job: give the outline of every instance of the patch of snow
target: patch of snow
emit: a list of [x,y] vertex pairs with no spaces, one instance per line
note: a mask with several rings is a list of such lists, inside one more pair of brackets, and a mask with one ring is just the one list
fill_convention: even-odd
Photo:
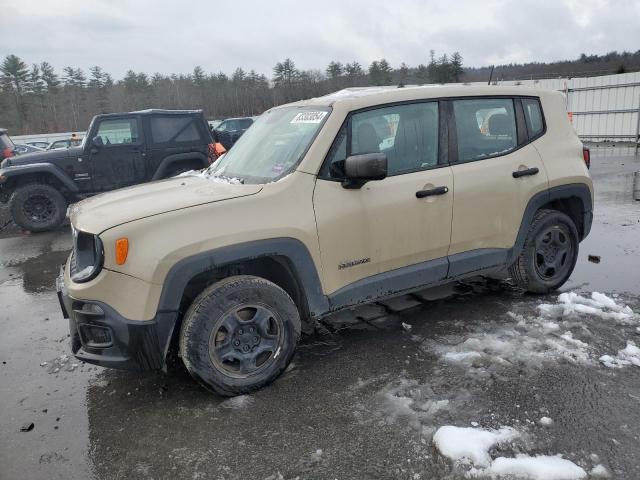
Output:
[[629,306],[617,302],[612,298],[602,293],[596,292],[591,292],[591,298],[587,298],[574,292],[564,292],[558,296],[558,304],[542,304],[538,306],[538,310],[545,316],[553,318],[562,318],[576,316],[583,314],[595,316],[599,317],[605,320],[612,320],[623,323],[630,323],[637,317]]
[[470,473],[471,476],[490,476],[494,478],[498,477],[509,476],[533,480],[577,480],[586,478],[587,474],[584,469],[572,462],[559,456],[551,456],[543,455],[531,457],[527,455],[521,454],[513,458],[500,457],[495,459],[486,469],[473,469]]
[[445,426],[441,426],[436,432],[433,437],[434,444],[441,454],[456,462],[467,463],[469,462],[476,466],[488,467],[491,463],[491,459],[489,455],[489,450],[495,446],[509,442],[519,437],[520,433],[516,430],[510,427],[503,427],[498,430],[491,430],[465,427]]
[[602,464],[597,464],[599,465],[594,466],[589,473],[591,477],[604,478],[609,478],[610,476],[609,472],[608,471]]
[[609,368],[619,368],[631,365],[640,366],[640,349],[631,341],[627,341],[627,346],[623,349],[619,350],[616,356],[604,355],[599,358],[599,361],[605,366]]
[[218,173],[219,172],[214,173],[210,172],[208,168],[203,170],[192,170],[178,174],[173,178],[192,176],[204,178],[208,180],[212,181],[216,183],[237,185],[243,183],[240,179],[233,177],[227,177],[222,174],[222,172]]
[[251,405],[254,401],[253,397],[249,395],[240,395],[227,399],[220,403],[223,408],[232,409],[241,409]]
[[544,426],[549,426],[553,424],[553,420],[549,417],[545,417],[547,416],[540,418],[539,423]]
[[[399,423],[405,423],[410,427],[416,430],[421,431],[425,425],[430,424],[434,417],[453,408],[458,404],[465,401],[464,393],[460,393],[458,398],[453,400],[438,398],[429,384],[422,384],[415,380],[401,377],[392,381],[387,381],[386,385],[378,386],[372,395],[363,397],[360,392],[359,396],[363,401],[358,403],[355,415],[364,423],[375,422],[381,425],[389,425]],[[355,387],[359,392],[372,387],[385,378],[379,378],[374,380],[364,381],[359,381]]]

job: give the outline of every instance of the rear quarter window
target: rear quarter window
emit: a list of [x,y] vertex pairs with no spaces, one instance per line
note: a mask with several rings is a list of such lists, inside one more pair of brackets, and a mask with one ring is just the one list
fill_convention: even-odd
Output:
[[196,142],[200,140],[201,136],[194,117],[186,116],[166,115],[168,116],[155,116],[151,117],[150,122],[151,137],[153,143],[171,143],[176,142],[180,143],[191,142]]
[[544,123],[540,101],[537,99],[523,98],[522,101],[528,133],[530,140],[542,134],[544,130]]

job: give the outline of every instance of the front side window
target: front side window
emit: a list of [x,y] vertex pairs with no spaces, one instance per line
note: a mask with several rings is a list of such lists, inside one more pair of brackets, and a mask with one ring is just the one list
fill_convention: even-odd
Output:
[[543,132],[544,128],[542,113],[539,100],[537,99],[523,98],[522,101],[529,138],[535,138]]
[[517,148],[517,133],[513,99],[466,99],[452,101],[455,119],[458,149],[458,161],[463,162],[483,159],[505,154]]
[[[389,176],[423,170],[438,165],[438,102],[426,102],[385,107],[353,114],[350,121],[343,126],[334,144],[321,176],[339,179],[343,178],[343,165],[347,156],[369,153],[384,153],[387,157]],[[349,145],[347,138],[351,139]]]
[[150,120],[151,135],[153,143],[191,142],[197,141],[201,138],[193,118],[189,116],[167,115],[165,116],[152,116]]
[[274,109],[261,115],[239,139],[230,150],[210,167],[207,173],[211,175],[238,179],[245,183],[265,183],[277,180],[291,172],[298,164],[325,122],[330,113],[330,107],[284,107]]
[[104,145],[117,145],[137,143],[138,141],[138,135],[137,122],[135,118],[131,118],[129,119],[114,119],[104,120],[100,122],[96,136],[101,137]]

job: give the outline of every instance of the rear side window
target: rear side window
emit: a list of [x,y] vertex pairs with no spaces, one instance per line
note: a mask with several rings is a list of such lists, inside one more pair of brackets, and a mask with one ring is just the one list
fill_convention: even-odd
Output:
[[517,139],[516,120],[514,110],[514,104],[512,99],[465,99],[452,101],[455,118],[458,148],[458,161],[463,162],[483,159],[505,154],[517,148]]
[[193,117],[185,116],[168,115],[166,116],[155,116],[151,117],[150,122],[151,135],[153,143],[191,142],[200,141],[200,134]]
[[138,142],[138,135],[137,120],[134,118],[129,118],[127,119],[116,119],[102,120],[99,125],[97,135],[101,137],[104,144],[109,145],[129,144]]
[[529,99],[523,98],[522,101],[528,133],[530,139],[537,137],[544,131],[544,125],[540,103],[538,99]]

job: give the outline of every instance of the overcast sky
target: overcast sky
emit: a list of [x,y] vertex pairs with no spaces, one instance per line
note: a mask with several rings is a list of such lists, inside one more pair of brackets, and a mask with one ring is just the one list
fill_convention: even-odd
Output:
[[640,0],[383,0],[223,0],[0,0],[0,55],[16,54],[28,63],[48,61],[59,71],[68,65],[85,69],[98,64],[119,80],[128,69],[150,73],[189,73],[199,64],[208,72],[232,72],[238,65],[246,70],[254,69],[270,77],[273,64],[287,57],[293,58],[299,68],[325,68],[330,60],[346,62],[356,60],[366,67],[372,60],[386,57],[395,68],[403,61],[412,66],[427,62],[430,48],[439,53],[460,51],[467,66],[480,66],[496,63],[546,61],[577,58],[581,52],[602,54],[612,50],[636,50],[640,48]]

